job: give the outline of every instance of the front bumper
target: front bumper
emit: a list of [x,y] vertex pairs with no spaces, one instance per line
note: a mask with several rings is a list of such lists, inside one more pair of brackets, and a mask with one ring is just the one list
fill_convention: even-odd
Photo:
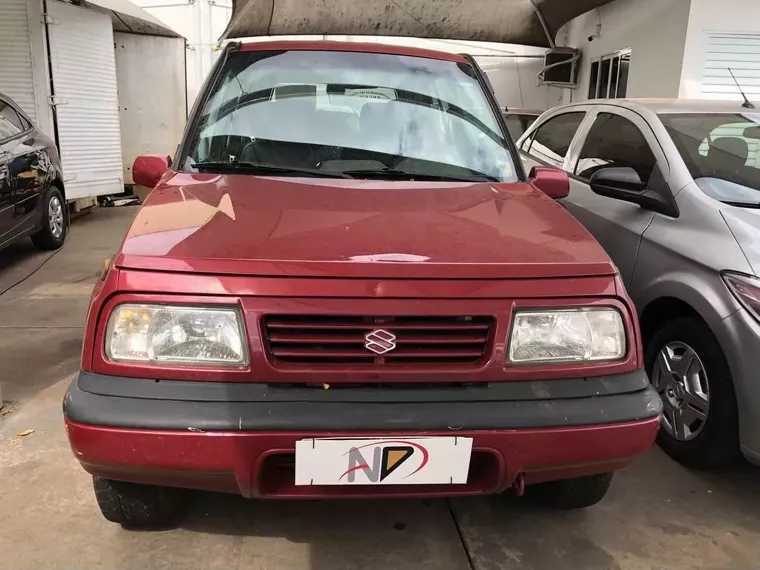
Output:
[[[536,382],[507,382],[476,386],[408,388],[374,387],[320,389],[257,384],[165,381],[119,378],[81,372],[63,399],[67,430],[73,451],[87,472],[112,479],[238,493],[248,497],[421,496],[484,494],[505,491],[521,474],[528,483],[613,471],[624,466],[651,447],[658,429],[661,403],[643,371],[616,376]],[[296,441],[307,438],[337,437],[404,437],[447,436],[473,437],[473,450],[469,479],[466,485],[295,487],[293,461]]]

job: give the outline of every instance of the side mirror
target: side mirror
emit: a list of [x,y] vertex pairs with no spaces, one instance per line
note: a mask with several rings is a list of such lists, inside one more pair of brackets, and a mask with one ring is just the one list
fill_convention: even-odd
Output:
[[136,184],[152,189],[156,186],[158,182],[171,165],[171,158],[166,155],[141,155],[136,158],[133,165],[133,179]]
[[631,167],[609,167],[599,169],[591,176],[590,183],[592,191],[599,195],[637,204],[646,209],[672,216],[672,206],[659,193],[646,188],[638,173]]
[[567,197],[570,191],[569,178],[566,172],[556,168],[546,167],[533,167],[529,175],[530,183],[553,199],[561,199]]

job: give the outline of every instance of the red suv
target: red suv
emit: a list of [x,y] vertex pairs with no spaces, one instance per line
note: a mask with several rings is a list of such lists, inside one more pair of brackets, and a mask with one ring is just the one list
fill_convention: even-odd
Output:
[[613,473],[650,448],[657,433],[661,403],[642,370],[641,344],[634,311],[617,272],[602,248],[554,199],[568,195],[568,178],[558,170],[536,169],[526,178],[485,77],[470,57],[415,49],[352,43],[274,42],[227,46],[199,98],[175,160],[145,155],[133,165],[136,182],[155,187],[136,217],[120,249],[92,294],[80,372],[64,399],[64,413],[72,450],[93,479],[98,502],[106,519],[128,525],[164,524],[178,505],[175,488],[195,488],[265,498],[461,496],[526,491],[546,503],[563,508],[589,507],[605,495]]

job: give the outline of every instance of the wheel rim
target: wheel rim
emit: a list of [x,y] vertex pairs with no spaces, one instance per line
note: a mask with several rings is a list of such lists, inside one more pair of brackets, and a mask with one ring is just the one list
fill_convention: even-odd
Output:
[[697,437],[706,424],[709,408],[709,387],[708,378],[701,360],[695,350],[683,342],[674,341],[665,345],[658,354],[652,373],[652,383],[660,395],[663,403],[663,413],[662,424],[667,433],[679,441],[689,441]]
[[49,222],[49,228],[53,237],[57,239],[60,238],[63,232],[64,217],[63,212],[63,208],[61,203],[57,196],[52,196],[49,202],[49,210],[48,214]]

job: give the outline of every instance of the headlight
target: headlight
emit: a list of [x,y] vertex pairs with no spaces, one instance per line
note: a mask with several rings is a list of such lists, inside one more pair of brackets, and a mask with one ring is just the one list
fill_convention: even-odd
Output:
[[512,363],[546,363],[557,362],[618,360],[624,357],[626,352],[626,334],[621,315],[617,310],[610,308],[584,308],[575,310],[532,310],[515,312],[507,360]]
[[207,364],[240,366],[247,364],[247,353],[243,330],[238,311],[233,308],[205,308],[152,305],[125,304],[117,307],[109,318],[105,348],[108,358],[114,361],[184,364]]
[[754,277],[731,273],[724,273],[723,278],[729,288],[734,294],[742,305],[749,310],[756,319],[760,320],[760,280]]

